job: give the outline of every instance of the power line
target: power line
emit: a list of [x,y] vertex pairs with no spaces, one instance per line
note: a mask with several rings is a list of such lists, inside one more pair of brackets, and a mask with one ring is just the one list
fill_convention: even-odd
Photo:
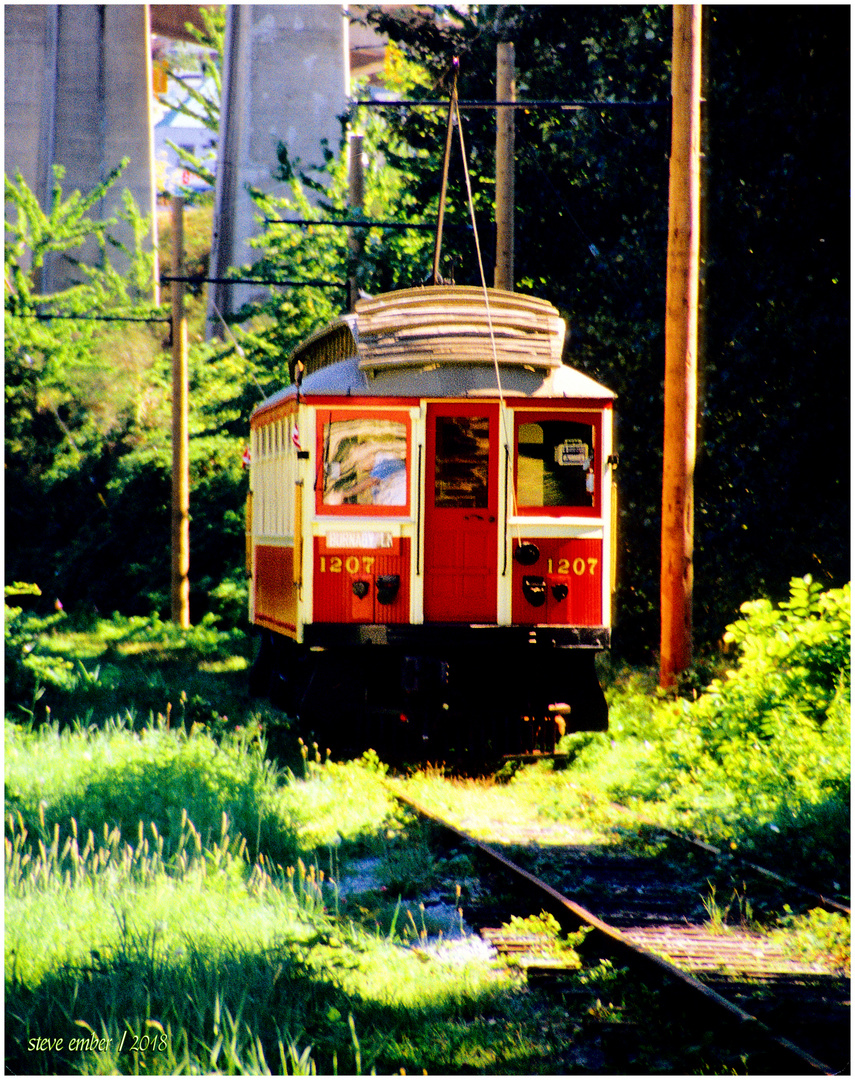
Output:
[[58,320],[81,321],[102,321],[113,322],[170,323],[172,319],[168,317],[128,316],[102,316],[36,312],[10,312],[14,317],[38,319],[43,321]]
[[[526,101],[508,101],[480,100],[460,101],[458,105],[460,109],[488,109],[503,108],[526,109],[560,109],[569,110],[623,108],[657,108],[669,106],[669,101],[596,101],[549,99],[534,99]],[[448,108],[448,99],[407,99],[391,100],[357,99],[350,104],[355,107],[392,108],[401,106],[409,107]]]
[[[411,223],[362,218],[335,220],[312,219],[310,220],[265,218],[265,224],[278,224],[315,226],[354,227],[375,227],[408,230],[408,229],[432,231],[436,229],[436,222],[417,222]],[[448,225],[449,229],[470,230],[471,226],[465,223]]]
[[292,287],[309,287],[346,289],[346,284],[339,282],[333,282],[314,279],[300,280],[262,279],[252,278],[208,277],[200,275],[188,275],[184,276],[172,275],[161,275],[160,279],[161,283],[178,282],[197,284],[211,283],[216,284],[249,284],[272,285]]

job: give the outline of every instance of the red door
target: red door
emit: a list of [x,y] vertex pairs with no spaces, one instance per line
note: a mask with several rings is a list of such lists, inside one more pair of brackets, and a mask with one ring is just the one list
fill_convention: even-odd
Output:
[[497,616],[498,484],[498,405],[471,403],[434,403],[427,406],[425,505],[424,618],[430,622],[496,623]]

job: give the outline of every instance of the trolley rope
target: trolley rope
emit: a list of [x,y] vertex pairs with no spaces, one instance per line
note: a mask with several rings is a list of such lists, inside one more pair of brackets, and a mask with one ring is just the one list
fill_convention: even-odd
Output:
[[[485,305],[492,352],[493,363],[500,405],[500,413],[506,448],[511,446],[510,436],[507,423],[507,414],[501,380],[488,289],[484,270],[474,207],[474,202],[469,173],[463,133],[462,121],[456,91],[456,69],[452,101],[455,112],[459,137],[464,175],[477,259]],[[518,519],[518,510],[515,484],[511,476],[510,482],[513,516]],[[517,544],[521,545],[521,523],[517,520],[515,524]]]

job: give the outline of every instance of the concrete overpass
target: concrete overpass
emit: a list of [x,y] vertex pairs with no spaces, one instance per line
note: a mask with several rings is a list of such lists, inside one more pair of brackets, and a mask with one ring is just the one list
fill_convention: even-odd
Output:
[[[184,24],[201,25],[200,5],[108,4],[5,5],[5,158],[7,175],[20,171],[45,208],[50,202],[54,162],[65,166],[64,190],[90,191],[125,155],[131,160],[121,182],[156,226],[151,111],[151,33],[192,40]],[[253,260],[247,241],[257,230],[246,184],[272,191],[278,141],[286,142],[292,156],[315,162],[323,137],[335,148],[341,132],[338,117],[346,107],[350,70],[348,23],[342,6],[239,4],[228,7],[212,267],[220,277],[227,267]],[[43,288],[55,289],[74,276],[71,268],[56,260],[43,275]],[[382,57],[382,49],[368,41],[355,54],[362,69]],[[121,207],[120,192],[114,190],[102,203],[97,216],[108,217]],[[217,294],[217,305],[223,312],[235,309],[248,295]]]
[[[129,189],[143,212],[154,217],[150,108],[151,70],[147,5],[42,5],[10,4],[5,6],[5,168],[8,176],[20,171],[44,208],[50,205],[54,163],[64,166],[63,190],[90,191],[126,156],[131,160],[120,184]],[[46,264],[41,288],[55,290],[73,277],[72,267],[56,259]],[[121,193],[113,189],[92,216],[108,217],[121,208]],[[96,258],[95,246],[77,253],[84,261]],[[130,230],[125,230],[124,240],[130,240]]]

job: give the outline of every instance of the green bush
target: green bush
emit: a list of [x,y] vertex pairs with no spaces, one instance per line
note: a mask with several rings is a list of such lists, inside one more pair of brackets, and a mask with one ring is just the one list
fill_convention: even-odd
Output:
[[7,603],[5,610],[4,643],[5,664],[4,671],[4,683],[6,708],[18,706],[31,713],[36,701],[42,696],[46,683],[66,690],[76,685],[77,681],[73,663],[65,657],[45,655],[38,647],[40,637],[53,626],[62,620],[62,613],[47,617],[32,614],[19,607],[13,607]]
[[850,586],[824,592],[809,576],[791,581],[790,599],[776,607],[766,599],[743,604],[742,618],[727,629],[726,642],[738,652],[733,664],[694,699],[663,700],[637,672],[617,680],[609,692],[611,709],[610,734],[593,738],[580,754],[581,764],[615,798],[656,803],[658,815],[668,815],[714,839],[730,841],[738,835],[739,845],[764,851],[779,850],[809,873],[829,873],[848,862],[850,654]]

